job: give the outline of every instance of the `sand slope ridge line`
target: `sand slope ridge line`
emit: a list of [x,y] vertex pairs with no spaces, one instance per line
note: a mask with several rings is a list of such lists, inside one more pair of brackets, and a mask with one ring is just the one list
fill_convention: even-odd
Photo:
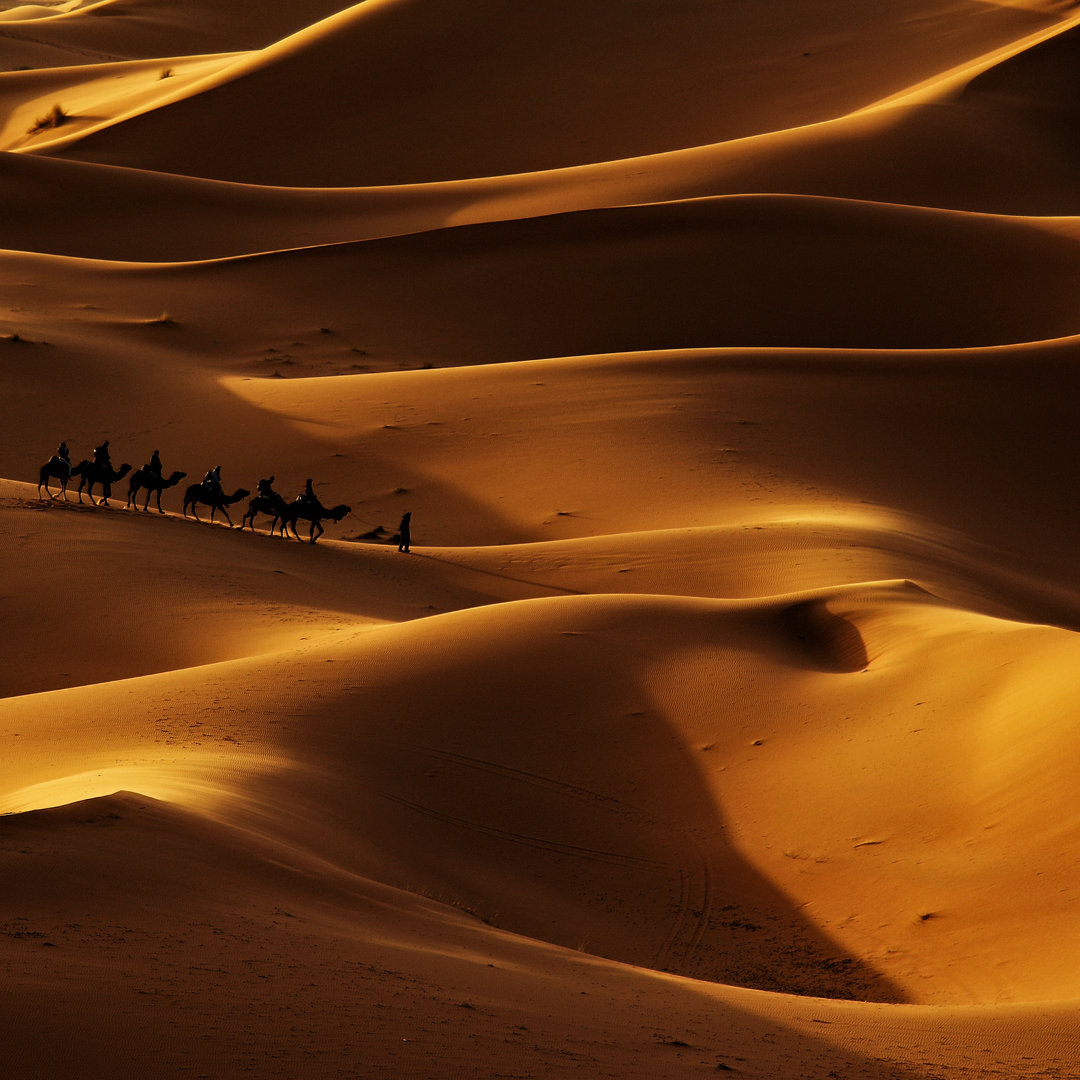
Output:
[[[855,20],[845,4],[797,10],[762,34],[760,11],[749,5],[638,3],[634,18],[611,20],[607,3],[564,0],[528,11],[485,0],[459,5],[397,1],[357,4],[266,48],[197,94],[90,135],[62,152],[90,160],[253,183],[327,187],[403,183],[520,173],[700,145],[834,117],[1019,38],[1058,21],[1044,14],[1006,8],[970,12],[941,5],[925,20],[889,10]],[[259,140],[233,140],[236,128],[260,129]],[[344,128],[352,134],[347,154],[334,136]],[[422,85],[408,75],[419,63],[426,73]],[[332,92],[334,108],[323,107]]]
[[927,80],[854,111],[854,115],[907,104],[933,102],[949,95],[997,67],[1008,64],[1013,58],[1040,47],[1044,43],[1062,35],[1071,34],[1080,23],[1080,15],[1066,15],[1061,21]]
[[[101,263],[50,256],[6,255],[4,261],[37,279],[48,270],[55,291],[60,274],[98,306],[130,305],[136,294],[161,298],[177,325],[190,324],[224,348],[249,350],[274,339],[296,340],[297,326],[326,327],[371,354],[402,362],[451,364],[642,350],[767,346],[883,349],[958,348],[1036,341],[1074,334],[1080,329],[1072,299],[1080,272],[1080,246],[1074,237],[1010,218],[811,197],[730,196],[466,226],[424,234],[171,266]],[[248,299],[240,322],[231,295],[239,289]],[[1023,278],[1030,287],[1020,292],[1012,283]]]

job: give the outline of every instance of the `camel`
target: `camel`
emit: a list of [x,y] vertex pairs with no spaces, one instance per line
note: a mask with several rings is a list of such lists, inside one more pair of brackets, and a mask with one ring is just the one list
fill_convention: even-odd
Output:
[[58,479],[61,483],[60,492],[67,502],[67,485],[72,476],[81,475],[86,462],[82,462],[74,467],[67,461],[55,455],[42,466],[39,472],[38,495],[40,499],[43,486],[50,499],[58,497],[50,490],[49,479]]
[[101,484],[103,494],[97,505],[108,506],[112,484],[122,479],[130,472],[132,467],[129,463],[122,463],[118,470],[113,470],[110,466],[84,459],[78,466],[72,469],[72,473],[80,472],[80,480],[78,488],[79,501],[82,502],[82,494],[85,487],[90,500],[93,504],[93,489],[96,484]]
[[196,483],[188,487],[185,492],[183,507],[183,513],[186,518],[189,506],[196,520],[201,521],[198,517],[196,504],[201,503],[211,506],[210,522],[212,523],[217,510],[221,510],[230,526],[233,526],[226,507],[249,496],[251,491],[241,488],[230,495],[215,491],[204,483]]
[[[258,495],[250,500],[248,508],[243,517],[239,528],[243,529],[245,525],[249,525],[254,533],[254,519],[259,514],[265,514],[273,518],[271,525],[271,534],[272,536],[288,505],[282,496],[275,491],[271,496]],[[284,526],[282,521],[282,530]]]
[[177,485],[181,479],[187,476],[187,472],[179,471],[174,471],[168,479],[164,479],[156,472],[144,466],[132,473],[129,479],[129,487],[127,503],[127,507],[137,507],[136,495],[141,490],[145,490],[145,494],[143,510],[148,511],[148,503],[151,495],[155,496],[158,513],[164,513],[160,501],[162,491]]
[[291,530],[298,541],[301,539],[296,529],[296,522],[301,519],[311,522],[309,533],[309,543],[314,544],[324,531],[322,520],[329,519],[339,523],[352,509],[343,503],[331,509],[324,508],[318,501],[312,502],[303,499],[299,499],[286,505],[280,517],[283,536],[287,525]]

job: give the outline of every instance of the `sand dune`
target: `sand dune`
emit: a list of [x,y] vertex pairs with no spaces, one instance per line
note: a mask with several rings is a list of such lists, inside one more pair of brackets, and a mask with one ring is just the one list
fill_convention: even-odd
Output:
[[[0,241],[7,247],[99,258],[146,261],[199,259],[428,230],[446,224],[468,224],[619,205],[748,192],[796,193],[994,213],[1074,214],[1077,164],[1071,139],[1075,32],[1069,24],[990,67],[930,83],[921,93],[835,119],[714,144],[543,172],[438,183],[327,190],[241,186],[29,156],[0,156],[0,169],[8,196],[28,209],[4,222]],[[97,68],[113,75],[88,82],[84,68],[10,74],[0,88],[10,107],[5,146],[22,151],[79,140],[86,129],[109,121],[108,114],[182,97],[212,71],[235,68],[236,56],[172,61],[166,82],[156,61]],[[98,88],[89,117],[76,114],[52,132],[27,130],[76,87],[85,103],[91,87]],[[136,235],[121,226],[134,206],[153,227]],[[73,184],[81,191],[78,204],[66,198]]]
[[[1058,0],[763,3],[426,0],[211,5],[197,0],[0,4],[1,388],[6,429],[0,444],[0,840],[5,1064],[12,1076],[509,1076],[674,1078],[708,1070],[771,1080],[1073,1077],[1077,1052],[1075,671],[1080,600],[1074,577],[1080,227],[1074,138],[1078,7]],[[311,479],[327,530],[314,544],[185,514],[184,490],[219,463],[234,525],[263,479],[290,502]],[[108,438],[116,478],[110,498],[38,486],[38,471],[63,439],[78,462]],[[128,506],[128,477],[160,451],[163,513]],[[412,513],[412,550],[398,552],[398,521]]]
[[[178,103],[80,140],[65,152],[86,160],[260,184],[319,186],[390,184],[518,173],[700,145],[836,117],[1054,23],[1046,13],[967,2],[912,2],[870,20],[850,3],[821,3],[776,17],[749,4],[720,8],[710,3],[638,4],[633,18],[613,19],[607,4],[565,0],[533,10],[476,0],[464,8],[447,0],[367,0],[263,51]],[[257,123],[268,127],[268,137],[254,140],[238,135]],[[314,111],[296,107],[298,101],[318,104]]]
[[[818,198],[745,196],[649,205],[429,232],[413,236],[272,253],[259,258],[144,268],[6,255],[5,264],[23,285],[60,304],[74,297],[96,312],[83,317],[79,334],[100,334],[108,323],[154,320],[164,309],[179,324],[171,342],[191,334],[216,343],[212,355],[249,356],[248,373],[264,373],[271,349],[288,353],[310,373],[501,361],[666,348],[773,346],[888,349],[987,346],[1065,337],[1080,331],[1072,299],[1080,266],[1078,234],[1030,221]],[[301,344],[323,356],[322,367],[290,352]],[[26,338],[35,334],[32,315],[10,321]],[[1030,292],[1015,289],[1017,278],[1030,283]]]
[[22,66],[55,68],[121,60],[169,57],[199,53],[260,49],[339,9],[335,0],[291,0],[250,5],[245,3],[223,5],[203,0],[183,0],[182,4],[163,0],[78,0],[70,3],[30,5],[6,2],[0,6],[0,42],[4,43],[4,70],[15,70]]

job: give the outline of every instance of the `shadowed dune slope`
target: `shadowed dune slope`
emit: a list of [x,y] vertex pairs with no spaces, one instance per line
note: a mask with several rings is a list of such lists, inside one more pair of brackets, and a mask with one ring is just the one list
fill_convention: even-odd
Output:
[[368,0],[261,53],[198,95],[85,138],[61,152],[85,160],[253,183],[316,186],[390,184],[526,172],[694,146],[833,118],[1054,23],[1052,17],[1016,8],[988,8],[971,0],[907,0],[899,8],[869,13],[863,5],[825,0],[799,6],[780,19],[756,4],[719,5],[703,0],[636,0],[629,17],[613,19],[608,4],[567,0],[539,5],[507,5],[498,0],[475,0],[464,7],[452,0]]
[[[0,820],[0,861],[24,882],[18,900],[5,892],[0,918],[9,968],[2,997],[15,1023],[5,1046],[9,1069],[72,1076],[71,1056],[78,1055],[78,1075],[95,1078],[160,1067],[163,1057],[182,1065],[192,1042],[222,1070],[277,1076],[307,1074],[313,1060],[319,1072],[342,1075],[358,1066],[371,1076],[453,1075],[458,1061],[483,1059],[494,1069],[543,1068],[551,1075],[574,1075],[606,1062],[634,1080],[684,1075],[687,1069],[734,1069],[760,1079],[811,1061],[862,1080],[906,1080],[920,1074],[886,1050],[884,1060],[849,1037],[823,1038],[823,1023],[847,1027],[846,1014],[824,1000],[801,1022],[767,996],[673,978],[507,934],[442,905],[321,866],[282,867],[282,850],[180,808],[132,793],[123,793]],[[1029,1030],[1068,1023],[1059,1011],[1044,1008],[1045,1017],[1008,1042],[996,1038],[992,1016],[973,1013],[963,1019],[1001,1059],[1016,1060],[1034,1045]],[[235,978],[282,990],[236,1016]],[[914,1007],[899,1020],[912,1042],[925,1041],[930,1016]],[[268,1060],[266,1048],[280,1044],[282,1029],[290,1031],[289,1049]],[[87,918],[100,914],[103,920],[92,941],[84,934]],[[42,976],[42,955],[64,960]],[[215,889],[201,887],[207,866],[214,867]],[[143,1038],[122,1038],[129,1025],[137,1025]],[[101,883],[88,897],[87,874]],[[639,1015],[642,998],[650,1000],[649,1016]],[[101,980],[105,968],[124,979]],[[190,971],[198,972],[198,991],[193,993]]]
[[[488,606],[375,631],[324,632],[286,652],[149,677],[140,685],[92,686],[5,700],[3,730],[19,730],[21,789],[11,791],[12,764],[5,766],[5,809],[22,811],[130,786],[205,811],[282,847],[286,863],[320,860],[466,908],[499,927],[637,964],[785,992],[939,1001],[1052,997],[1075,992],[1059,962],[1069,906],[1072,859],[1058,850],[1061,830],[1075,828],[1068,805],[1075,771],[1061,750],[1071,736],[1066,681],[1051,675],[1075,663],[1074,634],[989,620],[942,606],[913,586],[878,584],[743,603],[652,597],[571,597]],[[1007,928],[1018,915],[1038,931],[1034,940],[1011,937]],[[1046,880],[1033,890],[1024,869],[1035,856]],[[972,688],[996,686],[998,706],[981,704]],[[968,851],[963,874],[954,866],[957,842]],[[1028,709],[1009,704],[1026,693]]]
[[1005,344],[1065,336],[1080,331],[1073,298],[1080,269],[1080,244],[1072,234],[1023,220],[805,197],[747,196],[650,205],[468,227],[412,236],[144,271],[135,267],[6,255],[6,265],[42,297],[73,298],[119,320],[152,319],[162,312],[214,342],[212,353],[257,355],[326,328],[359,351],[350,361],[364,369],[487,362],[648,349],[736,346],[859,348],[939,348]]
[[[55,159],[0,157],[0,174],[7,196],[27,209],[3,222],[0,245],[81,256],[149,261],[202,258],[423,230],[450,222],[460,224],[612,205],[745,192],[800,193],[1008,214],[1074,214],[1077,166],[1070,118],[1076,29],[1025,48],[959,86],[947,79],[937,97],[927,90],[918,104],[876,109],[805,127],[694,148],[543,173],[448,183],[348,190],[256,189],[137,171],[122,171]],[[26,147],[42,136],[27,137],[23,129],[57,99],[70,101],[79,71],[58,81],[47,71],[0,78],[0,100],[7,100],[13,118],[8,141]],[[120,96],[103,81],[94,110],[159,98],[192,81],[203,68],[191,59],[172,66],[175,78],[162,84],[158,66],[134,73],[138,92]],[[121,225],[135,207],[153,227],[133,235]],[[68,104],[75,116],[61,132],[86,124],[79,107]],[[76,204],[67,197],[74,184],[81,194]]]
[[[11,1077],[526,1077],[670,1080],[720,1072],[760,1080],[1074,1080],[1080,1058],[1076,695],[1080,232],[1075,124],[1080,5],[1072,0],[622,0],[104,1],[0,2],[0,657],[0,1046]],[[57,447],[88,460],[108,441],[115,481],[109,498],[36,482]],[[269,514],[239,530],[250,493],[266,486],[325,521],[324,534],[271,535]],[[162,463],[162,512],[127,507],[128,478],[152,459]],[[184,493],[217,466],[227,501],[212,524]]]

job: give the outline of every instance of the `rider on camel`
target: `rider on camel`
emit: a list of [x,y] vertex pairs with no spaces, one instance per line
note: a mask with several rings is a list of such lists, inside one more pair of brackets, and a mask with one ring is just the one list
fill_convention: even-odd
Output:
[[221,464],[207,470],[204,479],[204,485],[211,496],[221,496],[223,492],[221,481]]
[[94,464],[103,466],[111,470],[111,464],[109,448],[109,441],[107,438],[102,444],[94,449]]
[[273,499],[276,495],[272,486],[275,478],[272,474],[269,478],[259,479],[257,486],[257,490],[259,495],[267,499]]
[[160,479],[162,476],[162,463],[160,458],[159,451],[155,448],[149,463],[146,467],[147,470],[155,473]]
[[70,452],[65,440],[62,440],[59,445],[53,458],[67,468],[68,478],[70,480],[72,466],[70,458]]

